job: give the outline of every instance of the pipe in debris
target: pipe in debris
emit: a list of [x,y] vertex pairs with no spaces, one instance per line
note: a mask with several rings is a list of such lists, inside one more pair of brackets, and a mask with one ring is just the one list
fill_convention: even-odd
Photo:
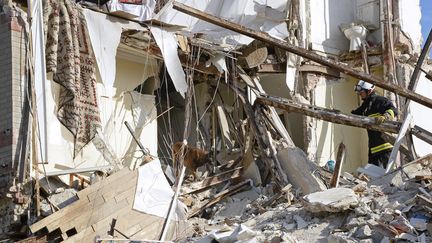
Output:
[[246,27],[211,15],[178,2],[173,2],[173,8],[181,12],[219,26],[267,43],[271,44],[287,51],[332,68],[358,79],[361,79],[387,90],[391,91],[421,104],[429,108],[432,108],[432,99],[421,95],[411,91],[406,88],[387,82],[372,75],[354,69],[343,63],[332,60],[300,47],[295,46],[290,44],[285,41],[272,37],[266,33],[261,31],[256,31]]

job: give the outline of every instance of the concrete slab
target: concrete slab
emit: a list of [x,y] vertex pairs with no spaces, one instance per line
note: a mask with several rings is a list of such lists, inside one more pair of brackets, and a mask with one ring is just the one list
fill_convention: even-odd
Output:
[[359,201],[357,196],[352,189],[346,188],[334,188],[319,192],[312,193],[303,197],[304,201],[303,203],[305,207],[308,211],[315,212],[341,212],[349,209],[354,207],[358,205]]

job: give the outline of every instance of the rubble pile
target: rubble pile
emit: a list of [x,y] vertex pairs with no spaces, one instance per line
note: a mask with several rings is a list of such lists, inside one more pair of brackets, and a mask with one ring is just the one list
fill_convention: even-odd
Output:
[[396,241],[421,242],[432,242],[432,197],[430,193],[432,189],[432,156],[429,155],[407,164],[392,172],[380,178],[366,182],[353,176],[343,177],[347,181],[354,178],[349,184],[345,184],[339,187],[301,196],[289,191],[274,201],[269,203],[273,195],[265,194],[267,188],[259,188],[255,187],[227,198],[206,211],[208,219],[198,218],[192,218],[195,234],[181,242],[199,242],[204,243],[213,241],[225,243],[234,242],[363,242],[392,242]]
[[[361,5],[355,1],[342,1],[316,5],[299,1],[182,1],[154,0],[94,1],[52,0],[28,1],[0,0],[0,33],[8,37],[3,68],[8,85],[6,101],[3,110],[14,115],[0,123],[14,125],[2,127],[1,154],[4,175],[0,176],[0,239],[19,240],[29,236],[51,242],[197,242],[201,243],[304,242],[432,242],[432,153],[432,129],[426,121],[429,116],[409,102],[432,109],[432,99],[419,91],[430,90],[432,64],[426,60],[432,43],[432,31],[419,56],[420,44],[401,21],[407,16],[388,12],[406,8],[397,1],[365,1]],[[346,31],[352,28],[363,30],[364,38],[351,39]],[[374,25],[360,25],[362,15],[379,17]],[[328,14],[345,8],[350,12],[342,15]],[[351,12],[356,13],[351,24],[345,23]],[[418,4],[405,12],[419,12]]]

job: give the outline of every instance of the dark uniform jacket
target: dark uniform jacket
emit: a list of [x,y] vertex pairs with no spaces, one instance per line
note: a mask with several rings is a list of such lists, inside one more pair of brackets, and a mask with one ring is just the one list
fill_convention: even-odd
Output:
[[[393,119],[397,114],[397,110],[394,106],[390,100],[385,97],[376,94],[373,91],[363,102],[361,106],[351,112],[353,114],[366,116],[371,117],[376,117],[388,113]],[[389,150],[394,147],[389,143],[384,140],[382,132],[371,130],[367,130],[369,139],[369,155],[373,156]]]

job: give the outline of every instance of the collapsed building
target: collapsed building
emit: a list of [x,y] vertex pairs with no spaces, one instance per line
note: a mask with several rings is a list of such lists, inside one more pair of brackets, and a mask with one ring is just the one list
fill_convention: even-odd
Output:
[[[2,0],[0,4],[1,73],[1,120],[0,232],[1,238],[26,242],[62,241],[73,242],[133,241],[152,242],[188,241],[212,242],[315,242],[386,242],[390,240],[429,242],[431,237],[431,124],[427,121],[432,107],[431,93],[432,67],[427,57],[432,40],[430,35],[422,49],[419,0],[394,0],[216,1],[98,1],[46,0],[22,1]],[[352,89],[360,79],[377,85],[377,92],[391,99],[400,111],[399,120],[376,124],[373,119],[349,114],[361,101]],[[384,132],[394,146],[391,161],[395,166],[385,170],[367,165],[367,137],[365,128]],[[205,164],[195,173],[190,173],[189,147],[205,155]],[[172,147],[177,141],[183,145],[176,155]]]

